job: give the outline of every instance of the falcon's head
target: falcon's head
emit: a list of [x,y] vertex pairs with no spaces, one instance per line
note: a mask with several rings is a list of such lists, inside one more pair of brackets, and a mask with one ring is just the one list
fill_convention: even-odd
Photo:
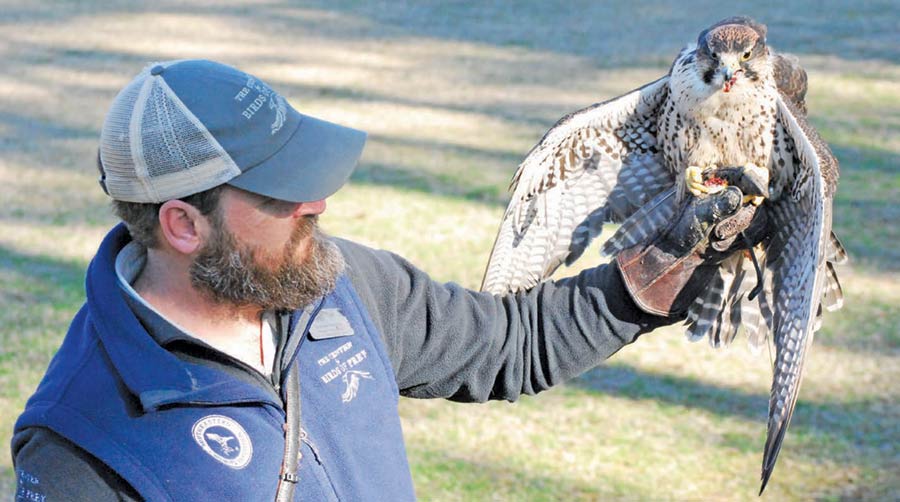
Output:
[[699,35],[696,53],[696,66],[700,79],[707,85],[727,93],[735,86],[740,86],[742,81],[756,82],[770,71],[769,53],[766,43],[766,26],[756,22],[748,17],[733,17],[718,22]]

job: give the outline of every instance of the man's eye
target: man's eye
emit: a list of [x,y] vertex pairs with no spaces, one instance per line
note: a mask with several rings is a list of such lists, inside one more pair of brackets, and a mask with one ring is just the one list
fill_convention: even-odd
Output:
[[261,208],[273,215],[278,216],[285,216],[291,214],[294,210],[296,206],[296,203],[275,199],[269,199]]

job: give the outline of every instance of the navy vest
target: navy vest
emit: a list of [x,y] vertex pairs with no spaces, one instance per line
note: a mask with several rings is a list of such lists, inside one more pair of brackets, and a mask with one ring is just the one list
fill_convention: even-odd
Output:
[[[16,432],[29,427],[46,427],[65,437],[113,469],[147,500],[274,500],[284,449],[284,410],[264,390],[212,368],[183,362],[154,342],[129,309],[116,282],[114,263],[116,254],[128,240],[127,231],[121,225],[108,234],[87,272],[87,301],[73,321],[64,342],[15,427]],[[306,326],[291,326],[304,332],[295,360],[300,365],[303,427],[297,500],[413,500],[414,496],[397,410],[398,389],[379,334],[348,279],[344,276]],[[293,315],[292,325],[301,317]]]

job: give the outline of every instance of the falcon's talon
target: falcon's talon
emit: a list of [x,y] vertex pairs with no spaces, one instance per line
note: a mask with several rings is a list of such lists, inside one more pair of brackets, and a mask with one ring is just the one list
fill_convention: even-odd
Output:
[[701,167],[694,165],[689,165],[685,171],[686,179],[699,183],[702,183],[703,179],[703,170]]
[[705,185],[703,177],[703,169],[698,166],[690,165],[685,172],[685,181],[687,188],[694,196],[699,197],[705,194],[711,193],[708,187]]
[[745,169],[753,170],[759,172],[757,173],[767,179],[769,175],[769,170],[763,167],[758,166],[752,162],[744,165]]
[[[767,189],[769,184],[770,174],[769,169],[758,166],[753,163],[748,163],[743,166],[744,172],[745,170],[744,176],[753,180],[764,194],[769,194]],[[753,204],[758,206],[764,197],[760,196],[752,200]]]
[[759,206],[766,199],[761,196],[756,196],[748,195],[743,197],[742,204],[750,203],[755,206]]

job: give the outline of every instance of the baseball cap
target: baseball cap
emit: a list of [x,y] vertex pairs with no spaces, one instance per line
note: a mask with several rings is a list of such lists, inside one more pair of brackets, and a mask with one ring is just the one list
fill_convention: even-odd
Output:
[[366,138],[365,132],[299,113],[280,95],[259,79],[230,66],[207,60],[178,60],[150,64],[114,98],[103,125],[100,142],[100,185],[114,199],[133,202],[158,203],[187,196],[226,183],[251,192],[286,201],[301,202],[320,200],[336,192],[347,180],[359,160]]

